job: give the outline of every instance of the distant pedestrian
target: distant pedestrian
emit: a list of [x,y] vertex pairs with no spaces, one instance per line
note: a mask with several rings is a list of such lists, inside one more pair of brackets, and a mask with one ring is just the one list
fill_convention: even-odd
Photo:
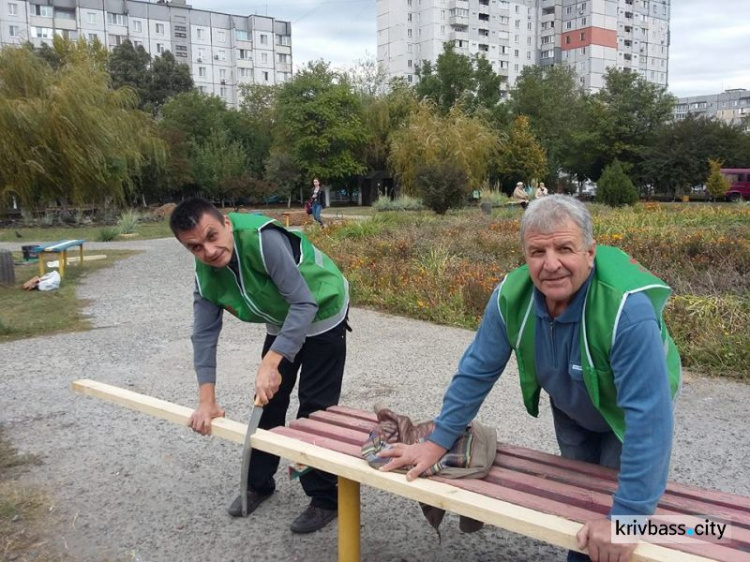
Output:
[[321,188],[320,183],[318,178],[314,178],[313,183],[314,188],[311,197],[313,218],[323,227],[325,227],[321,217],[321,211],[326,207],[325,193]]

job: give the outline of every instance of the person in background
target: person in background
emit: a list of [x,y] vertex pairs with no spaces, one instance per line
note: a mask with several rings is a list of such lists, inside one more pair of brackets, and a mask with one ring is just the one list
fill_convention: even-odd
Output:
[[313,191],[311,197],[313,218],[323,227],[325,227],[320,214],[325,207],[325,193],[321,186],[318,178],[314,178],[313,183]]
[[618,483],[608,514],[586,522],[577,535],[579,549],[587,549],[588,555],[570,551],[568,561],[626,562],[637,544],[612,544],[613,520],[652,515],[666,487],[673,436],[673,400],[681,383],[681,360],[661,314],[672,289],[616,247],[596,246],[590,213],[583,203],[565,195],[551,195],[532,201],[521,219],[521,241],[526,264],[508,274],[492,294],[474,340],[463,356],[444,397],[443,406],[431,435],[417,445],[396,444],[379,455],[391,458],[381,471],[408,467],[407,480],[412,480],[436,463],[451,447],[474,417],[515,352],[525,407],[530,414],[537,417],[541,390],[549,395],[555,433],[563,457],[619,469]]
[[527,209],[526,208],[529,202],[529,197],[524,188],[524,184],[522,182],[518,182],[515,187],[512,197],[514,202],[520,204],[523,209]]
[[543,182],[540,182],[539,185],[536,190],[535,196],[537,199],[540,198],[544,197],[548,195],[548,191]]

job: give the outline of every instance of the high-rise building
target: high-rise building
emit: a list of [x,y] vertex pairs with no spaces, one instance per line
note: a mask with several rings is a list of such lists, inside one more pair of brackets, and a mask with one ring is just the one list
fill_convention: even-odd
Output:
[[18,45],[29,41],[37,47],[59,35],[74,40],[81,38],[91,41],[97,39],[110,50],[128,39],[136,46],[141,46],[154,57],[170,50],[177,60],[190,66],[195,85],[201,91],[219,96],[231,107],[238,106],[238,85],[247,83],[274,85],[292,78],[291,23],[257,15],[241,16],[194,9],[183,0],[149,2],[134,0],[0,0],[0,45]]
[[583,87],[589,91],[597,91],[603,87],[606,68],[630,69],[652,82],[667,86],[668,73],[670,0],[377,0],[377,58],[389,77],[404,77],[409,84],[417,81],[416,69],[423,60],[436,61],[446,41],[452,41],[457,52],[471,56],[484,55],[490,62],[495,72],[505,77],[507,86],[512,86],[524,66],[565,64],[575,70]]
[[674,120],[682,120],[689,114],[699,117],[720,120],[732,125],[744,125],[746,130],[750,130],[750,122],[746,121],[750,113],[750,92],[743,88],[726,89],[723,93],[679,98],[674,107]]

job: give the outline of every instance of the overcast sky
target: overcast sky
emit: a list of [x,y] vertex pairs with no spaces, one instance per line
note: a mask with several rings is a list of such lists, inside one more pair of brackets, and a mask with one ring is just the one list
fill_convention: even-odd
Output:
[[[678,96],[685,96],[718,93],[729,88],[750,88],[750,0],[672,0],[671,41],[669,68],[669,91]],[[322,58],[337,67],[351,66],[356,60],[376,56],[376,40],[375,0],[271,0],[266,3],[236,0],[187,0],[195,8],[242,15],[256,13],[292,22],[293,52],[295,71],[308,61]]]

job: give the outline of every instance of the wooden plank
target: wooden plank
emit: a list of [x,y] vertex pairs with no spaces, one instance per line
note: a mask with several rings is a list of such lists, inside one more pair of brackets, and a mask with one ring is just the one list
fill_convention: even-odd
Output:
[[[437,479],[419,479],[408,483],[402,474],[384,473],[373,469],[361,458],[304,442],[281,433],[295,429],[279,428],[273,432],[257,430],[252,439],[253,447],[345,478],[456,513],[568,549],[577,549],[575,536],[580,527],[579,523],[462,489]],[[182,425],[186,425],[192,409],[95,381],[83,380],[72,383],[76,392],[106,400]],[[631,560],[649,562],[707,562],[707,558],[644,543],[639,545]],[[237,443],[243,443],[247,425],[217,417],[212,422],[213,434]],[[320,442],[333,440],[312,435],[306,437]],[[746,560],[742,558],[726,558],[727,562]],[[357,445],[342,444],[354,451]]]

